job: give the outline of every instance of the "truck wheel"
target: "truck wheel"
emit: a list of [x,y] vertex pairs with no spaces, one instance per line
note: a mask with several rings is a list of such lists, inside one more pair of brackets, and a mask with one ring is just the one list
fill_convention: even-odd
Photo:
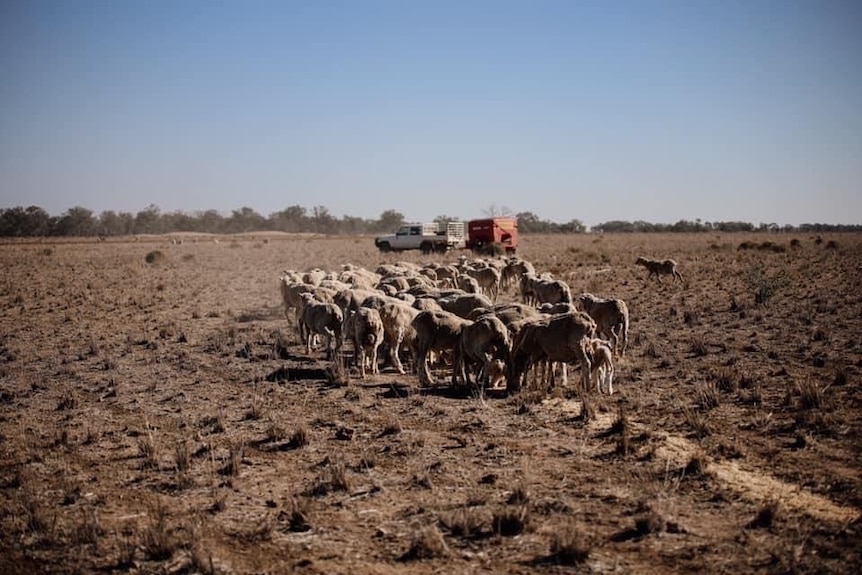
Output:
[[391,251],[391,247],[389,243],[387,242],[383,242],[377,247],[379,247],[379,251],[383,253],[386,253]]
[[434,252],[443,254],[448,251],[448,246],[444,243],[439,243],[434,246]]
[[430,254],[433,250],[433,246],[431,242],[422,242],[420,245],[420,249],[422,253],[426,255]]

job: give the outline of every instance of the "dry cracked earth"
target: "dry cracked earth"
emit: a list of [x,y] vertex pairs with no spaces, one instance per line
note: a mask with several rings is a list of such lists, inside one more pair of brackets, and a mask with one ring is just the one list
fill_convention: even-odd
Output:
[[[518,395],[464,393],[442,384],[421,389],[416,378],[390,370],[361,380],[355,369],[327,363],[321,351],[307,355],[282,307],[277,279],[284,268],[338,270],[347,262],[373,269],[385,261],[453,261],[458,255],[378,254],[368,237],[331,238],[256,234],[249,235],[111,238],[106,241],[7,242],[1,245],[0,323],[0,573],[447,573],[858,573],[862,567],[862,377],[862,236],[736,235],[732,234],[524,236],[520,255],[579,291],[623,298],[631,311],[630,351],[617,362],[614,395],[580,395],[574,386],[524,390]],[[634,262],[638,256],[676,259],[687,283],[649,280]]]

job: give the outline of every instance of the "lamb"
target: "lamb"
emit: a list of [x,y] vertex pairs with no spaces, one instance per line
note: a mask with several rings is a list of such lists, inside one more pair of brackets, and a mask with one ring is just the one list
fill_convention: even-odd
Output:
[[[454,314],[444,311],[422,311],[413,319],[412,325],[416,332],[416,361],[420,384],[427,385],[432,384],[428,361],[428,354],[433,351],[440,352],[453,351],[453,365],[460,366],[460,347],[461,333],[464,327],[473,323]],[[454,370],[453,372],[452,384],[456,384]]]
[[[313,335],[318,334],[326,336],[327,359],[331,359],[334,351],[340,349],[342,342],[342,334],[343,314],[341,309],[334,303],[317,301],[311,293],[306,293],[302,295],[303,304],[299,322],[300,337],[306,342],[306,354],[311,353]],[[335,341],[334,350],[331,344]]]
[[379,310],[384,330],[384,339],[388,346],[391,362],[399,374],[406,374],[400,359],[401,346],[404,345],[414,353],[414,364],[415,362],[415,352],[416,332],[412,322],[421,311],[403,303],[391,302],[383,305]]
[[577,305],[579,309],[587,314],[597,323],[597,333],[611,341],[613,351],[615,356],[624,356],[627,347],[629,323],[629,312],[627,306],[623,300],[615,298],[603,299],[588,293],[582,293],[577,300]]
[[378,349],[384,338],[384,326],[380,313],[375,308],[360,307],[357,311],[351,311],[345,323],[344,332],[352,339],[357,361],[362,379],[366,379],[366,365],[370,363],[371,374],[379,374],[378,360]]
[[577,361],[581,365],[583,390],[589,389],[592,362],[586,352],[587,340],[594,338],[596,325],[590,317],[580,312],[572,312],[538,320],[526,320],[514,338],[510,371],[507,383],[507,392],[512,393],[520,390],[527,368],[532,364],[542,360],[567,363]]
[[649,272],[648,279],[655,275],[659,283],[662,283],[661,275],[672,275],[675,282],[678,277],[681,283],[685,283],[681,274],[677,269],[677,263],[671,259],[666,259],[662,261],[640,257],[635,261],[636,265],[643,265]]
[[587,343],[587,354],[590,358],[591,364],[590,380],[595,383],[597,391],[601,394],[606,387],[609,395],[613,395],[613,378],[614,374],[613,353],[609,344],[606,340],[595,338],[590,338]]

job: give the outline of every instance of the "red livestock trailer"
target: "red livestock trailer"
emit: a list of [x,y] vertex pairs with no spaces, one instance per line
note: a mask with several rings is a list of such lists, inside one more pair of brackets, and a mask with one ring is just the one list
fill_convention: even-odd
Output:
[[497,217],[492,218],[472,220],[468,222],[468,237],[466,247],[474,251],[481,251],[487,246],[494,244],[501,246],[507,254],[514,254],[518,246],[518,223],[515,217]]

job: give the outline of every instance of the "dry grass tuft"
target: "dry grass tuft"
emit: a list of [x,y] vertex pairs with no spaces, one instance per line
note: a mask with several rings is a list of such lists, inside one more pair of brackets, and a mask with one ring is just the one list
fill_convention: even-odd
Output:
[[448,531],[452,536],[464,539],[478,539],[486,536],[489,532],[487,520],[478,510],[469,508],[460,508],[452,512],[443,516],[440,521],[442,527]]
[[720,405],[720,396],[718,392],[718,388],[713,382],[707,382],[696,385],[696,396],[698,404],[705,412],[716,408]]
[[335,492],[347,492],[351,490],[351,484],[345,463],[340,459],[334,459],[327,456],[323,464],[323,468],[307,493],[312,496],[320,497]]
[[764,503],[758,511],[754,519],[753,519],[745,526],[750,529],[757,529],[768,528],[772,526],[778,514],[779,506],[777,501],[772,500]]
[[591,549],[585,533],[570,520],[553,531],[550,544],[550,555],[548,559],[556,564],[572,566],[582,564],[588,559]]
[[291,498],[286,504],[284,510],[278,515],[278,521],[286,523],[287,530],[293,532],[306,532],[311,530],[310,515],[310,511],[311,505],[309,500],[305,498]]
[[155,498],[148,503],[147,515],[149,523],[140,535],[140,546],[150,559],[158,561],[169,559],[182,547],[182,543],[168,524],[168,509],[159,498]]
[[711,434],[711,429],[707,422],[705,414],[693,407],[685,406],[683,409],[683,415],[686,422],[697,437],[702,438]]
[[799,397],[799,401],[798,406],[800,410],[823,410],[826,406],[826,399],[824,392],[829,386],[821,388],[817,383],[808,378],[796,384]]
[[301,423],[294,431],[290,438],[289,443],[292,448],[301,448],[307,446],[310,441],[310,432],[307,426]]
[[515,508],[508,507],[498,511],[493,514],[491,522],[492,531],[496,536],[511,537],[519,535],[527,529],[529,521],[529,514],[526,506],[519,506]]
[[433,525],[419,529],[413,534],[410,545],[406,552],[400,557],[400,561],[407,561],[424,560],[446,558],[450,553],[449,549],[441,532]]

